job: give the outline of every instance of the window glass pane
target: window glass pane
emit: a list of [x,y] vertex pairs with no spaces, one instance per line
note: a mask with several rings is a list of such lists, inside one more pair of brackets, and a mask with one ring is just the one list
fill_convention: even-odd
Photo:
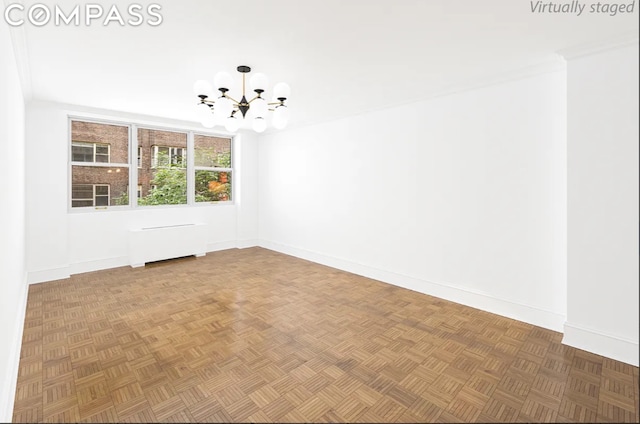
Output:
[[72,147],[72,161],[83,162],[93,162],[93,145],[75,144]]
[[[129,179],[128,167],[102,167],[80,166],[73,165],[72,168],[72,207],[92,206],[94,205],[79,204],[73,200],[80,200],[91,199],[100,202],[102,206],[107,205],[129,205],[129,197],[127,192]],[[95,186],[96,199],[93,199],[94,187]]]
[[93,204],[93,200],[73,200],[72,203],[72,207],[89,207],[94,206]]
[[231,140],[232,139],[200,135],[196,134],[194,137],[194,158],[195,166],[202,167],[218,167],[231,168]]
[[109,150],[109,146],[101,145],[96,145],[96,157],[95,161],[101,163],[109,163],[110,159]]
[[143,206],[152,205],[160,205],[183,204],[187,204],[187,184],[186,171],[182,168],[174,166],[157,168],[154,173],[151,181],[153,184],[147,184],[145,189],[145,184],[140,184],[143,186],[138,204]]
[[[72,142],[77,142],[90,144],[92,149],[90,162],[111,163],[128,163],[129,128],[126,126],[78,121],[72,121],[72,126],[71,130]],[[93,147],[95,144],[96,154],[94,160],[93,153]]]
[[138,204],[143,205],[187,204],[186,159],[187,133],[182,133],[138,128],[138,139],[141,155],[138,174],[139,197]]
[[72,185],[72,199],[93,199],[93,185],[77,184]]
[[232,187],[231,180],[231,172],[220,172],[214,171],[196,170],[195,175],[195,196],[196,202],[206,202],[229,201],[231,200]]
[[98,206],[109,206],[109,196],[96,196],[95,201],[95,205]]

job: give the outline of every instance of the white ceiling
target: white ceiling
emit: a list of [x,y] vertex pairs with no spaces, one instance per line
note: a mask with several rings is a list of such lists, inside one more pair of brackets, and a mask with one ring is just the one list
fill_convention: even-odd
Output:
[[[316,1],[290,0],[170,0],[156,0],[162,7],[163,23],[159,26],[120,27],[116,22],[104,28],[98,20],[90,26],[23,26],[33,98],[37,99],[193,121],[196,99],[192,92],[193,82],[198,79],[212,79],[217,71],[225,70],[240,78],[234,69],[239,65],[247,65],[270,76],[271,84],[285,80],[291,87],[292,125],[304,125],[425,98],[447,88],[549,61],[558,50],[638,32],[638,13],[614,16],[589,14],[536,14],[531,12],[531,2],[522,0],[330,0]],[[58,0],[54,3],[67,12],[84,3],[76,0]],[[92,1],[108,8],[114,3],[124,12],[131,1]]]

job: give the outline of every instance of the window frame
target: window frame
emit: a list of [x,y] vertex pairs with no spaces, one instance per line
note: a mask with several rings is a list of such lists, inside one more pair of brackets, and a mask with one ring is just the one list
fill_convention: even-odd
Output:
[[[236,168],[235,148],[238,134],[234,134],[222,131],[218,132],[211,132],[188,125],[178,125],[167,126],[152,122],[113,118],[107,116],[88,114],[75,114],[69,113],[67,117],[68,125],[68,178],[67,201],[69,213],[81,213],[134,210],[150,210],[175,208],[216,207],[235,206],[237,178],[239,172]],[[139,170],[138,161],[138,128],[153,130],[185,133],[187,137],[187,145],[183,154],[187,155],[185,171],[187,175],[187,203],[183,204],[153,205],[138,205],[137,191]],[[230,140],[231,168],[215,168],[216,172],[224,171],[229,172],[232,178],[231,199],[226,201],[195,202],[195,177],[196,169],[211,170],[211,168],[194,166],[194,138],[195,134],[212,137],[226,138]],[[95,167],[116,167],[127,168],[129,175],[129,184],[128,189],[129,205],[112,205],[100,207],[72,207],[72,172],[73,166],[86,166],[89,165]],[[120,126],[127,127],[129,143],[128,150],[129,163],[72,162],[72,121]],[[142,164],[144,152],[141,150],[140,165]],[[111,150],[109,150],[109,160],[111,157]]]
[[[194,203],[197,205],[202,205],[215,204],[235,201],[235,185],[236,187],[235,178],[234,163],[235,159],[234,150],[234,141],[232,137],[230,140],[230,145],[231,167],[213,167],[197,166],[193,165],[193,171],[194,183],[192,189],[192,195],[194,199]],[[195,176],[197,171],[227,172],[231,178],[231,199],[227,201],[211,201],[195,202]],[[220,136],[207,134],[202,132],[194,132],[192,142],[193,146],[191,159],[193,164],[195,160],[195,136],[197,135],[210,137],[225,138]]]
[[[131,180],[131,168],[130,164],[132,160],[131,137],[131,133],[132,125],[128,123],[115,121],[68,115],[68,184],[67,203],[69,212],[85,212],[89,211],[108,210],[129,209],[131,205],[131,201],[129,201],[129,205],[112,205],[110,197],[111,193],[111,188],[109,184],[96,183],[91,185],[109,185],[109,198],[107,206],[95,206],[95,186],[94,189],[94,195],[93,206],[73,206],[72,198],[73,178],[73,166],[100,168],[125,168],[129,174],[129,185]],[[74,141],[73,136],[72,125],[74,121],[105,125],[109,125],[127,128],[128,138],[127,155],[129,163],[113,162],[95,162],[96,145],[108,145],[109,161],[111,160],[111,145],[103,143],[98,143],[82,141]],[[73,143],[94,144],[94,162],[73,161]],[[127,193],[130,200],[131,198],[131,190],[129,188]]]
[[[93,205],[91,206],[77,206],[74,208],[84,208],[93,207],[97,208],[106,207],[110,206],[110,194],[111,196],[110,184],[90,184],[84,183],[80,184],[72,185],[71,192],[71,203],[73,204],[74,201],[92,201]],[[86,198],[73,198],[73,186],[92,186],[92,199]],[[99,205],[101,206],[96,205],[96,198],[106,196],[103,194],[97,194],[96,187],[107,187],[107,195],[106,193],[107,201],[108,205]]]
[[[170,165],[173,165],[173,158],[178,154],[171,154],[175,149],[176,153],[179,149],[181,152],[181,158],[187,157],[188,160],[188,148],[159,145],[154,145],[150,147],[152,147],[153,153],[151,159],[151,169],[156,169],[160,167],[165,167],[165,165],[158,166],[158,160],[159,148],[168,149],[168,156],[170,161]],[[154,130],[149,128],[143,127],[138,127],[143,129]],[[138,149],[142,149],[139,146]],[[185,166],[184,169],[188,169]],[[183,161],[184,164],[184,158]]]
[[[95,164],[98,163],[110,163],[111,157],[111,146],[108,144],[91,142],[79,141],[74,141],[72,140],[71,144],[72,144],[71,148],[72,152],[71,153],[71,158],[73,162],[73,148],[74,147],[92,147],[92,161],[74,161],[74,162],[91,163]],[[97,147],[100,146],[102,147],[107,146],[107,162],[100,162],[96,161],[97,154]]]

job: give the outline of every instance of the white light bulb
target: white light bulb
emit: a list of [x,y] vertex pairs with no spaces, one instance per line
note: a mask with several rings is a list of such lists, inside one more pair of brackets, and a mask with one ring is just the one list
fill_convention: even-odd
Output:
[[230,116],[233,109],[233,103],[229,98],[225,97],[220,97],[215,101],[214,108],[214,113],[221,118],[226,118]]
[[277,129],[281,129],[285,128],[288,123],[289,118],[290,114],[289,109],[283,105],[279,105],[275,110],[273,116],[273,126]]
[[196,114],[199,120],[203,120],[207,116],[212,114],[210,108],[207,104],[203,103],[198,103],[196,106]]
[[211,113],[201,121],[202,125],[206,128],[212,128],[215,126],[216,122],[214,117]]
[[277,99],[281,98],[285,98],[285,99],[289,98],[291,89],[290,88],[288,84],[282,82],[277,84],[276,84],[273,91],[274,91],[274,97]]
[[229,116],[225,121],[225,129],[230,132],[235,132],[239,129],[240,125],[240,121],[237,117]]
[[250,86],[253,91],[257,90],[261,90],[264,91],[267,89],[268,85],[268,78],[265,74],[261,73],[255,73],[250,79]]
[[194,94],[198,96],[204,95],[208,97],[213,92],[213,88],[210,83],[205,80],[199,80],[194,83],[193,90]]
[[217,90],[224,89],[231,90],[233,84],[233,80],[230,74],[226,72],[219,72],[215,75],[214,80],[214,84]]
[[267,127],[267,124],[266,119],[262,118],[263,117],[259,117],[254,119],[253,120],[252,127],[254,131],[258,132],[256,133],[261,133],[265,131]]
[[266,117],[268,110],[268,106],[267,101],[263,98],[256,98],[250,105],[250,109],[253,113],[253,116],[256,117],[262,118]]

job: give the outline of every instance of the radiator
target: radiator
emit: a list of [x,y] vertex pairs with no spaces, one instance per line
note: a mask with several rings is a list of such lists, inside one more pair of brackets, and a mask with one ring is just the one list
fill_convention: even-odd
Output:
[[150,227],[130,230],[129,237],[129,258],[131,267],[140,267],[146,265],[144,263],[193,255],[198,256],[203,256],[206,252],[206,230],[207,226],[204,224],[183,224],[181,225]]

